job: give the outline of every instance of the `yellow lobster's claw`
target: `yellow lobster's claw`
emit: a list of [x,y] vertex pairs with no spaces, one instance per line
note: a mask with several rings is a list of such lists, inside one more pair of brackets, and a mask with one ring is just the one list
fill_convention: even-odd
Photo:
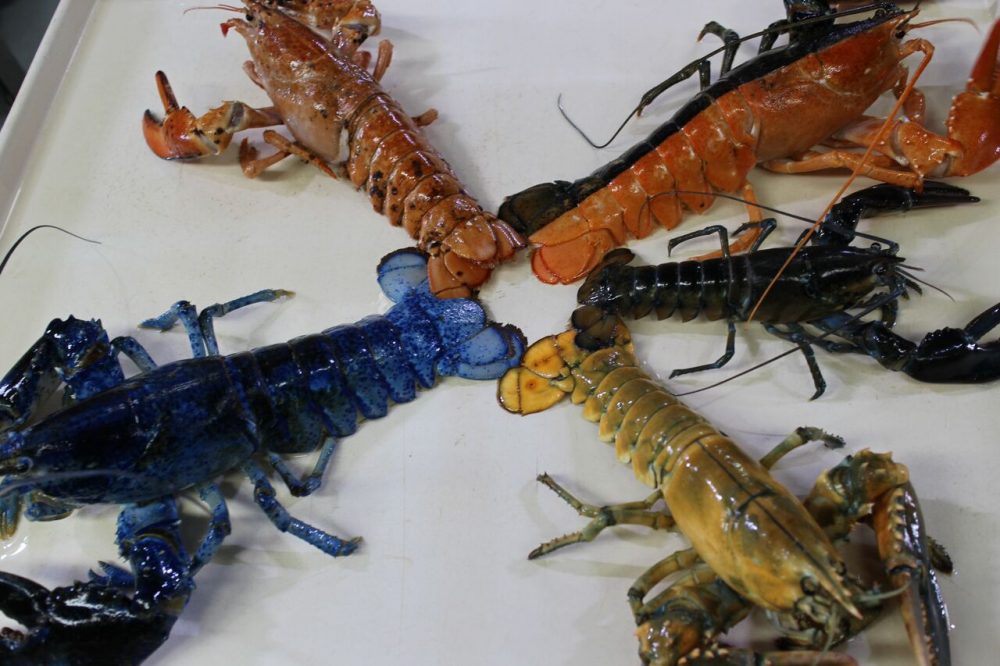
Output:
[[877,536],[879,553],[893,587],[903,590],[901,598],[901,612],[917,662],[922,666],[937,666],[950,664],[949,624],[942,593],[935,574],[935,568],[950,574],[952,569],[951,561],[944,549],[929,539],[915,492],[911,484],[907,482],[882,495],[875,503],[871,520]]

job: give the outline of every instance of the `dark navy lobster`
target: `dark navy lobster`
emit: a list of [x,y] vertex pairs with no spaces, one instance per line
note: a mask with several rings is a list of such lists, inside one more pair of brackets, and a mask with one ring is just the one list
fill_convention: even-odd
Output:
[[[590,351],[607,345],[616,336],[617,315],[634,318],[680,316],[685,322],[701,315],[710,320],[724,319],[729,326],[725,352],[716,362],[673,371],[671,376],[724,366],[735,353],[736,321],[747,321],[756,303],[761,304],[754,316],[770,333],[796,343],[805,354],[817,389],[812,398],[821,396],[826,386],[809,346],[815,344],[833,352],[867,353],[884,366],[925,382],[980,383],[1000,378],[1000,343],[978,341],[1000,322],[1000,304],[979,316],[964,329],[945,329],[927,335],[918,345],[892,332],[899,297],[906,297],[908,290],[921,291],[917,280],[906,271],[897,244],[855,231],[859,219],[887,212],[977,202],[965,189],[927,180],[922,192],[884,183],[855,192],[834,206],[807,247],[758,248],[774,227],[774,220],[746,224],[735,232],[751,227],[763,227],[747,255],[729,256],[727,229],[718,225],[671,239],[670,248],[693,237],[719,234],[723,257],[641,266],[630,265],[634,253],[622,247],[608,252],[577,292],[580,307],[571,318],[578,333],[577,344]],[[857,236],[883,242],[865,249],[847,246]],[[861,318],[865,313],[879,308],[883,316],[875,322]],[[773,288],[766,299],[761,297],[773,282]]]
[[[270,289],[201,311],[183,300],[142,326],[166,330],[179,321],[186,327],[194,358],[157,367],[134,338],[109,339],[98,320],[57,319],[0,383],[0,536],[10,537],[21,515],[30,520],[60,519],[84,504],[122,503],[117,532],[118,546],[132,573],[108,564],[88,582],[50,591],[24,578],[0,573],[0,610],[29,628],[28,637],[6,632],[0,638],[0,655],[4,663],[137,663],[161,645],[193,588],[193,576],[212,556],[231,529],[225,501],[215,481],[224,472],[240,468],[254,484],[254,500],[276,526],[335,557],[355,551],[359,539],[343,539],[293,518],[278,501],[266,472],[270,466],[295,496],[316,490],[339,437],[355,433],[359,419],[384,417],[390,403],[414,400],[418,388],[432,388],[438,375],[494,380],[519,362],[525,341],[518,328],[489,322],[480,304],[468,299],[438,300],[427,289],[426,258],[415,250],[402,250],[384,257],[378,268],[378,283],[395,304],[386,314],[270,346],[221,357],[213,330],[213,318],[250,304],[275,300],[289,293]],[[209,528],[193,557],[187,554],[179,538],[176,493],[195,488],[212,510]],[[69,406],[30,424],[39,403],[63,383]],[[299,479],[280,456],[320,450],[313,470]],[[126,380],[116,357],[121,352],[133,360],[143,372]]]

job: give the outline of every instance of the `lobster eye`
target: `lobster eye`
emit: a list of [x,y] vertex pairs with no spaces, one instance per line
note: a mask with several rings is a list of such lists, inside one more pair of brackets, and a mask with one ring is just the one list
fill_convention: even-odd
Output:
[[810,577],[802,578],[801,585],[802,591],[807,595],[814,595],[819,591],[819,587],[817,583],[814,579]]

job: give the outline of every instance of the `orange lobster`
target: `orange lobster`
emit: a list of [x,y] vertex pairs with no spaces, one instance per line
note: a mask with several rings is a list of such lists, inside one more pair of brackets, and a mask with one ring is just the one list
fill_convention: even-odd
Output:
[[[239,152],[244,173],[250,178],[289,155],[296,155],[335,178],[342,133],[347,132],[346,172],[353,184],[368,194],[376,211],[384,213],[393,225],[402,225],[429,255],[428,272],[432,291],[440,297],[466,297],[487,280],[496,264],[510,258],[525,242],[509,225],[481,208],[419,129],[437,117],[434,109],[412,118],[378,84],[391,59],[392,43],[382,40],[372,74],[367,69],[371,55],[356,49],[367,36],[379,32],[379,15],[369,1],[312,3],[306,0],[246,1],[243,17],[222,23],[224,35],[230,28],[245,37],[253,59],[244,67],[251,79],[266,91],[275,106],[257,109],[241,102],[227,102],[198,118],[178,103],[163,72],[155,75],[166,115],[160,122],[147,110],[142,124],[147,143],[157,155],[166,159],[198,158],[223,152],[238,131],[284,124],[295,138],[294,142],[269,129],[263,139],[278,151],[263,158],[244,139]],[[334,27],[329,40],[283,12],[286,8],[306,12],[318,5],[330,11],[306,14],[313,25]]]
[[[791,18],[784,26],[792,35],[787,47],[766,50],[743,65],[729,70],[730,54],[723,62],[722,75],[643,141],[587,177],[573,182],[559,181],[536,185],[507,198],[498,213],[538,246],[532,257],[532,268],[542,282],[570,284],[586,275],[609,249],[625,243],[628,235],[642,239],[654,230],[654,220],[669,230],[681,222],[683,208],[701,213],[713,203],[712,191],[739,192],[750,204],[750,218],[761,220],[747,175],[755,163],[784,174],[847,167],[875,179],[907,187],[919,187],[926,176],[966,176],[980,171],[1000,158],[1000,20],[994,24],[964,91],[955,98],[947,124],[948,137],[935,134],[923,127],[924,98],[914,89],[903,106],[906,116],[879,134],[883,121],[863,114],[887,90],[899,97],[907,90],[908,71],[900,62],[915,52],[929,59],[934,47],[924,39],[903,41],[917,12],[886,5],[869,18],[849,23],[834,23],[819,1],[788,4]],[[879,135],[871,161],[845,148],[868,145]],[[705,30],[724,36],[728,44],[738,47],[739,37],[711,23]],[[731,246],[734,252],[748,248],[758,236],[752,231]],[[792,8],[812,7],[815,15],[792,14]],[[820,153],[813,147],[826,142],[834,148]],[[707,80],[707,60],[699,64]]]

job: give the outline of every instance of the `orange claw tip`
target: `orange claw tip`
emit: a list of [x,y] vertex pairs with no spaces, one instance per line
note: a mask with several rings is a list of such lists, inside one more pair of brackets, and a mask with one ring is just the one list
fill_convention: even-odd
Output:
[[151,111],[146,110],[143,119],[143,134],[148,146],[157,156],[167,160],[180,159],[189,159],[201,157],[204,153],[187,140],[175,138],[175,128],[169,118],[165,121],[158,121]]

